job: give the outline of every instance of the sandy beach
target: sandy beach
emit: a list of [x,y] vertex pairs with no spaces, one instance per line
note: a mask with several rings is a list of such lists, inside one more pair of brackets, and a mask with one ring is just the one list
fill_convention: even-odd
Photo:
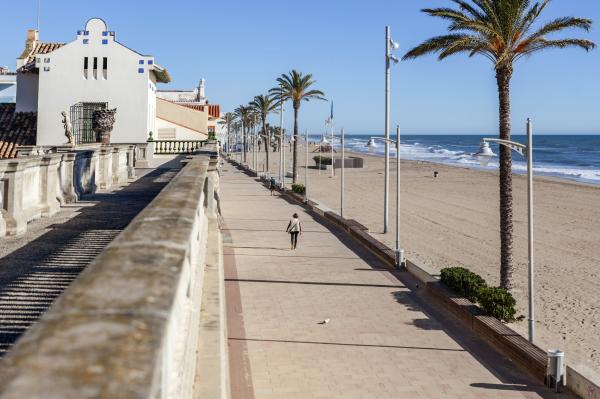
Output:
[[[559,348],[565,351],[569,362],[581,363],[600,370],[600,194],[600,187],[559,179],[541,177],[534,180],[536,325],[537,331],[536,343],[544,349]],[[481,275],[492,285],[499,283],[499,238],[498,173],[417,161],[401,161],[401,241],[408,258],[437,269],[452,266],[464,266]],[[364,158],[364,169],[345,169],[345,217],[356,219],[369,228],[371,234],[393,247],[395,234],[396,164],[393,158],[390,164],[390,232],[383,234],[383,207],[384,161],[383,157],[346,153]],[[514,206],[515,238],[514,247],[516,295],[520,314],[527,315],[527,197],[525,176],[514,175]],[[332,179],[330,171],[309,168],[309,197],[339,212],[340,199],[340,179],[338,170]],[[299,150],[299,183],[304,183],[304,149]],[[280,154],[272,152],[270,170],[277,175]],[[512,325],[524,336],[527,331],[527,320]],[[264,157],[264,151],[259,156],[258,170],[263,170]],[[288,168],[291,172],[291,151],[286,153]],[[248,152],[247,161],[252,167],[252,155]],[[309,167],[314,165],[312,152],[309,157]],[[439,172],[438,178],[433,177],[434,170]]]

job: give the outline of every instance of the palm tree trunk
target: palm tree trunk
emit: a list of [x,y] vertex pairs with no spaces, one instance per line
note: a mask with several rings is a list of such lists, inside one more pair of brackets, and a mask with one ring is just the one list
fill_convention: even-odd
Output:
[[246,137],[247,139],[246,131],[246,127],[244,123],[242,121],[242,127],[243,151],[243,161],[245,164],[246,160]]
[[297,158],[298,150],[297,146],[298,140],[298,121],[299,105],[294,104],[294,129],[293,136],[294,140],[293,145],[293,176],[292,181],[295,185],[297,181]]
[[266,126],[266,115],[263,115],[262,122],[262,129],[263,137],[265,141],[266,162],[266,170],[268,173],[270,169],[269,154],[270,140],[270,136],[267,131]]
[[[512,156],[511,149],[505,146],[500,146],[500,155],[499,159],[500,165],[499,183],[500,195],[500,235],[501,253],[500,286],[505,289],[510,291],[513,287],[513,206],[512,183]],[[496,74],[499,97],[499,138],[505,140],[510,140],[511,134],[510,86],[513,71],[512,66],[506,66],[496,70]]]

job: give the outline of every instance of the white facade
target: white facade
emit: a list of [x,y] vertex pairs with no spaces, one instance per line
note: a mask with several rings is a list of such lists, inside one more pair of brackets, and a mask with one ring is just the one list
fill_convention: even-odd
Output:
[[[115,125],[111,137],[111,143],[146,143],[150,131],[156,131],[156,82],[169,82],[167,71],[154,63],[154,57],[137,53],[116,41],[114,32],[109,31],[105,22],[97,17],[88,21],[84,30],[78,32],[76,40],[46,54],[37,54],[35,61],[35,70],[39,72],[19,72],[17,100],[19,109],[36,107],[38,112],[37,135],[37,145],[60,145],[66,142],[61,114],[64,110],[70,117],[72,108],[81,103],[107,103],[107,109],[117,108]],[[35,91],[36,76],[37,80],[37,99],[31,91]],[[72,125],[78,123],[72,120]]]
[[198,87],[197,87],[192,90],[159,90],[157,93],[157,97],[164,99],[168,101],[182,103],[191,103],[201,105],[209,104],[205,92],[205,88],[206,82],[204,78],[202,78],[199,83]]

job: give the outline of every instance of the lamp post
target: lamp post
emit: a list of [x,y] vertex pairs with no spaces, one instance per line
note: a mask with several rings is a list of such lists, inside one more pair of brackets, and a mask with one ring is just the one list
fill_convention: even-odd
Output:
[[304,202],[308,204],[308,157],[309,159],[308,152],[308,131],[309,130],[305,129],[305,179]]
[[396,136],[396,140],[392,140],[384,137],[371,137],[368,142],[367,147],[370,152],[374,152],[377,148],[376,140],[384,141],[386,145],[393,144],[396,146],[396,160],[397,164],[396,169],[397,180],[396,185],[396,233],[395,242],[396,266],[399,270],[404,263],[404,251],[400,246],[400,127],[397,125]]
[[527,179],[528,201],[528,314],[528,325],[529,341],[533,344],[535,336],[534,294],[534,265],[533,242],[533,161],[532,156],[533,148],[532,144],[533,128],[532,122],[530,118],[527,119],[527,145],[512,141],[499,139],[487,138],[482,139],[479,152],[475,155],[482,166],[486,166],[495,155],[491,149],[488,143],[496,143],[509,148],[527,159]]
[[[340,136],[341,152],[341,177],[340,208],[340,215],[343,219],[344,215],[344,186],[345,180],[344,182],[345,174],[345,159],[344,136],[344,128],[341,128]],[[333,159],[332,162],[333,165]]]
[[285,159],[283,147],[284,146],[283,123],[283,114],[284,110],[283,105],[283,88],[280,83],[280,109],[279,140],[280,162],[279,166],[280,182],[282,191],[285,191],[285,170],[284,161]]
[[386,140],[385,143],[385,165],[384,188],[384,234],[388,232],[388,228],[389,212],[388,208],[389,192],[389,144],[392,142],[389,138],[389,126],[390,104],[390,68],[391,62],[398,63],[399,61],[392,53],[393,50],[397,50],[400,45],[391,39],[391,30],[390,26],[386,26],[385,33],[385,116],[384,135]]

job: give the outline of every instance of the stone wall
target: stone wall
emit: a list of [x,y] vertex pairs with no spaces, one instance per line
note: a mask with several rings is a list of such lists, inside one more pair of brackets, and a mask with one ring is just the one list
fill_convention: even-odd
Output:
[[19,235],[26,232],[27,223],[38,218],[51,216],[59,210],[61,205],[78,201],[81,195],[95,192],[98,188],[107,189],[119,184],[126,183],[134,174],[135,145],[117,145],[115,146],[99,146],[84,148],[58,147],[53,148],[25,147],[20,150],[17,158],[13,159],[0,160],[0,237],[7,235]]
[[200,392],[213,392],[210,397],[227,398],[227,374],[222,359],[227,359],[223,302],[222,259],[219,255],[221,242],[217,219],[218,178],[216,153],[206,151],[186,160],[184,167],[163,190],[95,260],[67,290],[37,324],[21,338],[0,364],[0,399],[77,398],[194,398]]

